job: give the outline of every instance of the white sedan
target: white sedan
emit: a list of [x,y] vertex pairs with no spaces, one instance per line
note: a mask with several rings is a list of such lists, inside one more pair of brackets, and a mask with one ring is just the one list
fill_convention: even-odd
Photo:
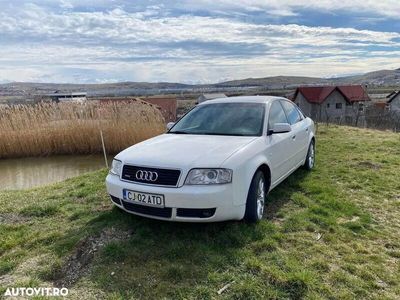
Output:
[[168,132],[130,147],[118,154],[113,161],[110,172],[106,179],[107,190],[114,204],[127,212],[143,216],[162,220],[192,222],[210,222],[228,220],[245,220],[249,222],[256,222],[263,218],[266,197],[269,192],[298,168],[302,166],[309,170],[313,168],[315,159],[315,133],[313,121],[304,115],[294,103],[282,97],[251,96],[217,99],[201,103],[185,115],[176,124],[168,124]]

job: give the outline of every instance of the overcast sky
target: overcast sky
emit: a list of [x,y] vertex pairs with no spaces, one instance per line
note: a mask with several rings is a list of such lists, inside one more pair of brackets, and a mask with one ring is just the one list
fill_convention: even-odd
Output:
[[55,1],[45,0],[40,1],[0,0],[0,82],[19,81],[87,83],[97,83],[123,81],[162,81],[192,83],[216,82],[235,79],[281,75],[319,76],[326,77],[355,74],[382,69],[400,68],[400,0],[230,0],[127,1],[123,0],[106,1],[70,0]]

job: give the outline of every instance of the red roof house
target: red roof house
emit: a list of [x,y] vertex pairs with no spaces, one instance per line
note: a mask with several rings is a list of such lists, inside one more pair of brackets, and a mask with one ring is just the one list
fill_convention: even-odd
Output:
[[318,121],[328,121],[333,120],[336,122],[342,122],[342,119],[346,119],[347,124],[353,122],[352,119],[356,118],[358,123],[358,121],[360,114],[364,109],[364,102],[371,100],[363,86],[359,85],[341,85],[337,86],[306,86],[297,88],[294,95],[293,100],[303,111],[305,114]]
[[343,96],[345,100],[351,103],[356,102],[365,101],[369,101],[371,100],[368,95],[364,88],[360,85],[345,85],[341,86],[318,86],[298,87],[294,95],[294,100],[300,92],[308,102],[321,104],[335,91],[337,91]]

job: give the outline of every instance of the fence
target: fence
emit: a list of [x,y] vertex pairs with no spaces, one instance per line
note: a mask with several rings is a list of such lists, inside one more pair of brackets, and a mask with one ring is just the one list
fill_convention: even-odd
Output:
[[340,116],[332,117],[326,116],[322,119],[317,117],[314,121],[321,123],[330,124],[344,125],[365,128],[377,129],[382,130],[390,130],[396,132],[400,132],[400,111],[389,111],[385,109],[379,110],[372,108],[367,108],[363,114],[358,114],[351,116]]

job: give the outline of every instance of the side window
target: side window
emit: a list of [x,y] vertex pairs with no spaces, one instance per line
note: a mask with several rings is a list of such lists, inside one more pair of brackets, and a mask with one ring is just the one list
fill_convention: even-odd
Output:
[[268,119],[268,129],[271,129],[274,124],[279,123],[288,123],[285,113],[279,101],[274,101],[271,106]]
[[296,106],[296,108],[300,115],[301,119],[305,119],[307,117],[305,115],[299,106]]
[[283,107],[285,111],[290,125],[292,125],[302,120],[302,118],[297,109],[293,104],[287,101],[281,101]]

